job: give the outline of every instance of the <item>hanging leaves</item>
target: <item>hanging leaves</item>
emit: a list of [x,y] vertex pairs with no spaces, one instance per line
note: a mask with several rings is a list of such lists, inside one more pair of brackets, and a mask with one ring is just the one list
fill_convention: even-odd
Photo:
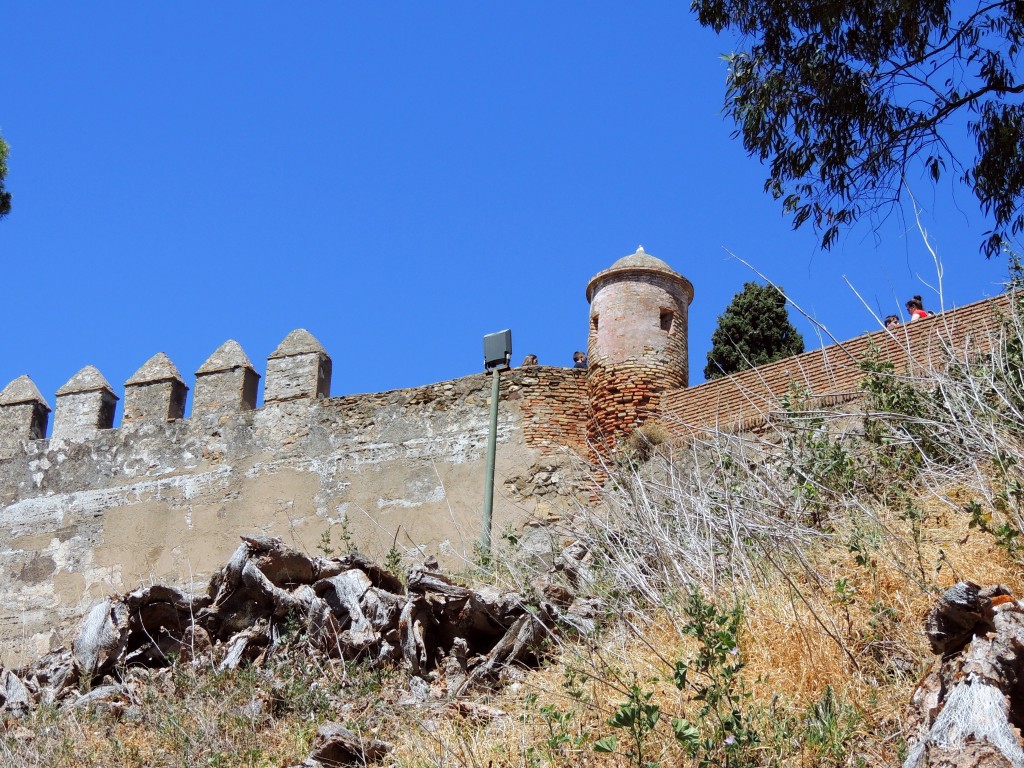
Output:
[[[796,229],[810,221],[826,249],[834,244],[840,230],[867,215],[882,214],[899,203],[909,183],[921,178],[935,184],[949,167],[976,193],[982,210],[995,224],[980,248],[989,257],[999,252],[1005,239],[1024,231],[1024,105],[1016,103],[1024,88],[1014,76],[1024,33],[1024,5],[1014,0],[975,6],[938,0],[695,0],[690,4],[700,23],[719,32],[731,30],[750,42],[748,49],[729,55],[725,107],[747,152],[769,166],[765,190],[781,202]],[[957,157],[951,148],[965,126],[976,150],[972,157]]]

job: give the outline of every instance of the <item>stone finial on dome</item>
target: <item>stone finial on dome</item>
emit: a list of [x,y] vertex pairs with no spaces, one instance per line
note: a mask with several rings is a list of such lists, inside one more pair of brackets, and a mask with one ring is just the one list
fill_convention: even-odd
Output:
[[28,375],[23,375],[10,382],[0,393],[0,449],[10,449],[22,441],[45,438],[50,408],[34,383]]
[[57,391],[57,401],[54,419],[53,438],[76,441],[90,437],[100,430],[112,428],[116,403],[118,399],[110,385],[97,368],[88,364],[79,371]]
[[213,412],[224,413],[255,409],[259,376],[239,343],[234,340],[227,340],[197,369],[193,408],[193,415]]
[[123,422],[128,423],[144,421],[168,421],[183,418],[188,388],[186,387],[179,371],[165,353],[161,352],[153,356],[136,371],[125,383],[125,400]]
[[332,361],[318,340],[306,329],[296,329],[287,336],[268,358],[264,395],[265,404],[300,399],[329,397],[332,368]]

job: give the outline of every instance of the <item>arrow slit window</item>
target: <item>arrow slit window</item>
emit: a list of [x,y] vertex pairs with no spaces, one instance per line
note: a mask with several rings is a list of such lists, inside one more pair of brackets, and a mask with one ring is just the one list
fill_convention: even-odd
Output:
[[662,331],[670,334],[672,330],[674,314],[671,309],[662,308],[660,311],[660,326]]

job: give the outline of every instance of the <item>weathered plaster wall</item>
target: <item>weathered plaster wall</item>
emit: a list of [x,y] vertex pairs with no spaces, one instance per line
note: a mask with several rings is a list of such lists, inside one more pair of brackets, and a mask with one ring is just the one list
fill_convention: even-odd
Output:
[[[66,632],[100,597],[154,581],[201,584],[236,548],[239,535],[257,532],[278,536],[301,550],[315,553],[324,530],[344,519],[362,552],[382,558],[397,536],[400,548],[419,548],[456,567],[479,538],[490,389],[490,377],[479,375],[419,388],[375,394],[273,403],[256,410],[162,422],[130,423],[81,441],[29,439],[0,464],[0,658],[8,663],[43,652],[67,639]],[[533,515],[547,516],[571,507],[582,482],[573,480],[570,445],[585,446],[585,389],[581,371],[537,368],[509,372],[503,375],[499,415],[494,528],[495,539],[506,526],[521,529]]]

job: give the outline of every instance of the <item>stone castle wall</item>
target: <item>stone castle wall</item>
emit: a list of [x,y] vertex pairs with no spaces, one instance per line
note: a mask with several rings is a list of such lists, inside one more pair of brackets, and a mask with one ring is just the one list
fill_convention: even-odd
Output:
[[[168,383],[166,362],[159,361],[162,381],[145,385],[143,397],[135,397],[137,417],[116,429],[88,426],[105,400],[96,396],[83,406],[81,392],[66,394],[64,437],[40,438],[38,417],[45,410],[31,402],[0,403],[0,419],[10,419],[0,458],[0,660],[11,664],[67,641],[66,632],[100,598],[156,581],[200,585],[236,549],[239,535],[262,532],[315,555],[329,529],[334,547],[342,547],[342,530],[369,556],[381,559],[396,542],[400,550],[435,556],[455,569],[470,559],[479,540],[491,380],[484,374],[417,388],[342,397],[316,397],[329,391],[329,370],[319,352],[312,361],[290,361],[288,384],[261,408],[249,407],[253,379],[233,369],[186,418],[166,417],[184,387]],[[587,496],[584,480],[575,481],[575,452],[586,447],[585,371],[537,367],[504,372],[501,383],[494,519],[495,541],[506,527],[521,530],[534,519],[560,514]],[[15,441],[10,436],[31,422],[34,428]],[[526,538],[526,545],[543,548],[545,541]],[[24,400],[24,387],[15,387],[15,400]]]
[[[314,554],[326,530],[339,548],[342,530],[369,556],[381,559],[392,546],[418,556],[434,555],[454,569],[470,558],[479,539],[491,380],[488,374],[384,393],[330,397],[331,359],[307,331],[291,333],[267,361],[263,407],[255,407],[260,377],[235,342],[227,342],[197,371],[191,417],[183,418],[188,389],[171,360],[156,354],[125,383],[123,424],[112,429],[118,396],[95,368],[87,366],[57,392],[52,437],[45,438],[50,406],[26,376],[0,390],[0,664],[33,657],[67,640],[68,627],[104,596],[156,581],[199,585],[228,558],[243,534],[262,533]],[[593,499],[601,474],[584,469],[579,459],[607,449],[609,431],[622,436],[647,418],[657,418],[681,434],[709,428],[743,430],[765,423],[792,385],[800,386],[825,406],[856,398],[862,375],[859,362],[872,353],[893,361],[900,372],[940,361],[946,348],[980,348],[1006,312],[1008,298],[1000,296],[901,327],[893,334],[881,331],[687,389],[677,361],[685,358],[685,307],[681,301],[673,330],[655,305],[651,331],[668,334],[654,358],[647,343],[634,355],[612,360],[591,344],[590,371],[536,366],[502,373],[493,535],[514,528],[521,547],[544,550],[546,529],[531,525],[566,513]],[[630,306],[602,308],[606,321],[611,310],[628,322]]]

